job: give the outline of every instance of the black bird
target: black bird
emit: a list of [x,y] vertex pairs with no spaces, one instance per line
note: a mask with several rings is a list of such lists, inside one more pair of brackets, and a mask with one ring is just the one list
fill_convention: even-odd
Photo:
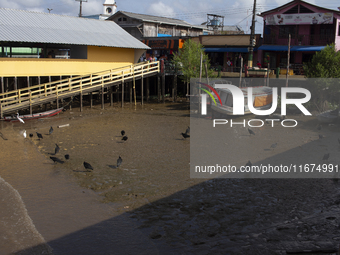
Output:
[[85,169],[89,170],[87,171],[93,170],[93,167],[88,163],[84,161],[83,166],[84,164]]
[[322,160],[328,160],[328,159],[330,155],[330,153],[328,153],[324,155]]
[[53,127],[51,126],[49,130],[49,134],[50,136],[53,132]]
[[190,127],[188,125],[188,128],[186,130],[186,134],[190,133]]
[[128,137],[126,136],[125,135],[122,139],[123,141],[127,141]]
[[69,154],[67,154],[64,156],[67,161],[69,158]]
[[254,131],[253,131],[249,128],[248,127],[248,131],[250,135],[255,135]]
[[247,166],[251,167],[252,165],[252,164],[250,160],[249,159],[245,166],[247,167]]
[[125,131],[123,129],[121,132],[122,137],[123,136],[125,135]]
[[184,138],[186,139],[187,138],[191,136],[186,133],[181,133],[183,137]]
[[273,149],[277,147],[277,143],[273,144],[271,146],[272,150]]
[[51,155],[50,160],[51,158],[54,162],[54,163],[58,162],[59,163],[63,163],[65,162],[55,157],[52,157]]
[[32,138],[33,136],[32,132],[31,134],[30,132],[29,137]]
[[119,158],[117,160],[117,169],[122,163],[122,159],[119,155]]
[[55,156],[59,151],[60,149],[58,145],[56,143],[55,146],[56,144],[55,151]]
[[41,134],[37,132],[36,133],[40,141],[41,138],[42,140],[43,138],[42,134]]

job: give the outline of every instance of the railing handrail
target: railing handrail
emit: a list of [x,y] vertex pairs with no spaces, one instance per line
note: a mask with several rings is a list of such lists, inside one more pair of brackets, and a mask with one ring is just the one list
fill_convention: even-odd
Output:
[[3,111],[6,109],[14,108],[15,105],[20,104],[25,104],[28,100],[31,104],[35,99],[54,95],[57,97],[63,96],[81,91],[102,87],[113,82],[118,82],[123,80],[132,76],[136,78],[148,74],[158,72],[160,71],[160,65],[159,61],[151,62],[148,61],[135,64],[88,74],[73,77],[46,83],[36,85],[6,92],[0,94],[0,105]]

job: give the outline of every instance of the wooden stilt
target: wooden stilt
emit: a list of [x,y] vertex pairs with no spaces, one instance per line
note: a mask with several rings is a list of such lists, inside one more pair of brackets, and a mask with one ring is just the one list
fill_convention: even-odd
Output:
[[104,109],[104,100],[105,102],[104,97],[104,87],[102,87],[101,92],[101,109]]
[[130,81],[129,84],[129,90],[130,100],[130,104],[132,104],[132,85]]
[[110,106],[113,106],[113,86],[111,86],[110,89]]
[[174,77],[174,101],[178,100],[177,99],[177,74],[175,74]]
[[124,79],[122,82],[122,96],[121,107],[124,108]]
[[90,92],[90,107],[92,110],[93,104],[93,92]]
[[147,77],[146,80],[146,85],[147,89],[146,94],[147,92],[146,98],[147,96],[147,102],[149,102],[150,91],[149,90],[149,77]]
[[141,82],[141,103],[143,106],[144,100],[144,93],[143,80],[144,80],[142,75]]
[[165,73],[163,73],[162,76],[162,95],[163,103],[165,103]]
[[160,102],[160,95],[161,97],[160,93],[161,95],[160,86],[160,81],[161,83],[160,75],[157,75],[157,88],[158,102]]
[[84,111],[83,110],[83,95],[81,91],[80,93],[80,112]]

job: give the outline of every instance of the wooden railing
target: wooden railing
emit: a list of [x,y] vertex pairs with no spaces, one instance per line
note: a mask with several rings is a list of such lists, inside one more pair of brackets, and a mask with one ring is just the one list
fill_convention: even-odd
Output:
[[154,62],[144,62],[115,69],[79,76],[28,87],[3,93],[0,94],[0,114],[2,118],[4,113],[12,112],[16,110],[54,100],[73,96],[74,95],[94,91],[110,85],[117,85],[122,82],[161,72],[160,71],[160,65],[159,61]]

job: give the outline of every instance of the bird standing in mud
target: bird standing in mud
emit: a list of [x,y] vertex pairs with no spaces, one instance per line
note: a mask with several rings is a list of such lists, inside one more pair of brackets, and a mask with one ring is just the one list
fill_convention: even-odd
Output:
[[186,133],[181,133],[183,137],[184,138],[186,139],[187,138],[191,136]]
[[330,155],[330,153],[328,153],[324,155],[322,160],[328,160],[328,159]]
[[255,135],[254,131],[253,131],[249,128],[248,127],[248,131],[251,137],[251,135]]
[[119,158],[117,160],[117,169],[122,163],[122,159],[119,155]]
[[59,152],[60,148],[58,145],[59,144],[54,144],[56,145],[55,150],[55,155]]
[[37,132],[36,133],[40,141],[41,138],[42,140],[43,138],[42,134],[41,134]]
[[51,155],[50,160],[51,158],[54,162],[54,163],[58,162],[59,163],[63,163],[65,162],[55,157],[52,157]]
[[53,132],[53,127],[51,126],[49,130],[49,134],[50,136]]
[[17,118],[20,122],[24,124],[26,122],[22,121],[24,120],[19,117],[19,113],[17,113]]
[[125,135],[122,139],[123,141],[127,141],[128,139],[127,135],[126,137]]
[[84,164],[85,169],[89,171],[94,169],[93,168],[93,167],[88,163],[84,161],[83,166]]
[[125,131],[123,129],[121,132],[122,137],[123,136],[125,135]]
[[273,150],[277,147],[277,143],[273,143],[275,144],[272,144],[270,148],[274,149]]

